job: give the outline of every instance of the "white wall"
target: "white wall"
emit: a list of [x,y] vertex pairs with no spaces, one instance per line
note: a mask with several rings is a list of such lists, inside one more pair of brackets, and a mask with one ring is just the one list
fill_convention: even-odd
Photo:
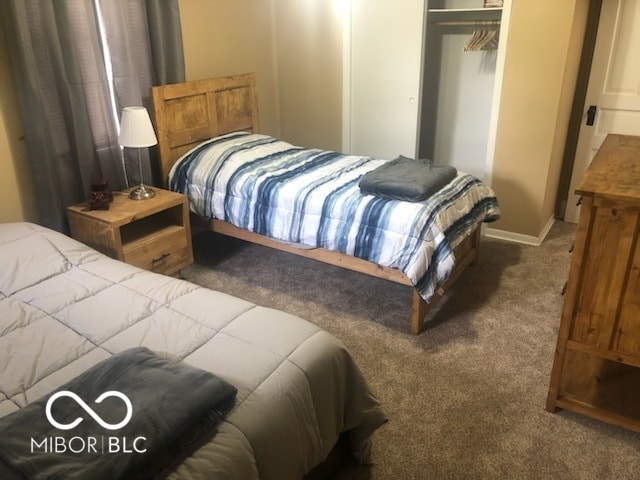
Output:
[[485,169],[492,109],[497,55],[497,50],[478,52],[465,52],[463,49],[471,37],[471,33],[444,34],[442,44],[442,61],[440,67],[440,74],[435,141],[434,162],[440,165],[450,165],[485,180]]

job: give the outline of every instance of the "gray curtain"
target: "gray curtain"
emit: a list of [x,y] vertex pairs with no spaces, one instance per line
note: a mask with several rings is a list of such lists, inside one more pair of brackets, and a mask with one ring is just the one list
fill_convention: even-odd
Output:
[[[113,190],[138,183],[137,152],[122,152],[117,140],[119,118],[122,107],[130,105],[143,105],[150,109],[149,86],[184,81],[184,62],[178,5],[178,0],[0,0],[1,14],[19,99],[40,223],[60,231],[67,231],[65,207],[86,200],[92,180],[106,179]],[[146,148],[143,152],[144,182],[153,184],[151,163]],[[133,153],[131,165],[124,159]]]

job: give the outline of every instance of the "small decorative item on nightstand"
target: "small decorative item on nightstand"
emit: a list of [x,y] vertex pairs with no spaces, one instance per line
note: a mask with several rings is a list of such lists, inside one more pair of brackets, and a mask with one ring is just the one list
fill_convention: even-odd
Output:
[[124,108],[122,113],[120,129],[119,142],[123,147],[134,148],[138,149],[139,186],[130,193],[130,198],[140,200],[154,197],[155,193],[152,189],[145,186],[143,182],[143,171],[142,162],[140,156],[140,148],[146,148],[157,144],[157,139],[148,113],[145,107],[138,106],[130,106]]
[[89,208],[91,210],[106,210],[109,208],[109,204],[113,201],[113,196],[108,187],[108,182],[103,179],[92,181],[90,195],[88,202]]

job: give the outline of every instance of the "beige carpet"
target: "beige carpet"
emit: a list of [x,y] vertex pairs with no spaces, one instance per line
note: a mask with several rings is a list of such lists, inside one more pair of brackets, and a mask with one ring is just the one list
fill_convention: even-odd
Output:
[[387,412],[391,421],[376,433],[374,443],[375,465],[370,468],[346,467],[339,475],[340,480],[365,478],[380,479],[640,479],[640,435],[562,410],[552,415],[544,409],[562,303],[561,291],[566,279],[574,226],[558,221],[541,247],[535,247],[482,238],[479,262],[462,277],[441,309],[431,319],[425,332],[419,336],[408,334],[411,294],[409,288],[273,250],[206,233],[195,238],[196,264],[183,272],[187,280],[261,304],[291,312],[317,324],[346,343]]

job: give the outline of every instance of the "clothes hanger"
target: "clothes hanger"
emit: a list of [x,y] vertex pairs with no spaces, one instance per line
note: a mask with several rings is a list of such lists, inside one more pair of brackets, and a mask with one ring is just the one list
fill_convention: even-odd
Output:
[[[470,51],[493,50],[498,48],[498,31],[495,29],[488,29],[475,29],[471,38],[465,46],[463,51]],[[474,24],[480,26],[494,26],[495,22],[491,21],[487,22],[479,21]]]

